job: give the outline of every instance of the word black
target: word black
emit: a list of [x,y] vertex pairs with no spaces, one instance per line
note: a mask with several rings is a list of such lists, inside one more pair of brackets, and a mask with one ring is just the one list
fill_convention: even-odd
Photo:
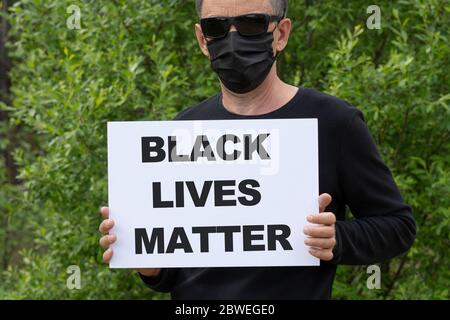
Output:
[[[223,160],[228,161],[234,161],[243,156],[245,160],[251,160],[255,151],[261,159],[270,159],[270,156],[262,145],[264,141],[271,134],[259,134],[253,141],[251,135],[244,135],[242,140],[237,135],[228,134],[221,136],[217,141],[215,154],[206,135],[197,136],[191,154],[187,155],[177,155],[177,137],[173,136],[168,137],[167,147],[168,151],[164,151],[165,143],[163,138],[156,136],[141,138],[142,146],[142,162],[146,163],[163,162],[166,158],[170,162],[195,162],[201,157],[205,157],[209,161],[216,161],[216,155]],[[227,142],[235,145],[235,149],[231,152],[227,153],[224,148]],[[242,142],[242,150],[236,149],[236,145]]]

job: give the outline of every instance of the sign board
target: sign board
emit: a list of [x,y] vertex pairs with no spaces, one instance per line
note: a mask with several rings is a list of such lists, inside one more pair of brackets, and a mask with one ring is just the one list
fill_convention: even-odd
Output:
[[304,241],[303,227],[307,224],[306,215],[318,212],[318,136],[317,119],[257,119],[249,120],[169,121],[129,122],[108,122],[108,184],[110,217],[116,222],[112,232],[117,235],[117,241],[113,246],[114,253],[110,264],[111,268],[178,267],[285,266],[319,266],[319,260],[310,255]]

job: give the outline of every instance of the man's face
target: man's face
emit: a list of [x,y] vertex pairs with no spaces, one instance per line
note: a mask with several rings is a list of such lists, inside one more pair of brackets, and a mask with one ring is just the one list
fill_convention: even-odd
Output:
[[[202,8],[202,18],[218,16],[236,16],[253,13],[263,13],[273,15],[275,14],[273,9],[271,0],[204,0]],[[267,32],[271,32],[275,29],[274,34],[274,40],[272,45],[274,52],[282,51],[286,45],[290,30],[291,25],[289,19],[284,19],[275,30],[276,22],[270,22]],[[199,23],[196,26],[196,32],[199,43],[202,50],[205,55],[209,55],[206,45],[206,40],[203,35]],[[236,31],[235,25],[230,27],[230,32]]]

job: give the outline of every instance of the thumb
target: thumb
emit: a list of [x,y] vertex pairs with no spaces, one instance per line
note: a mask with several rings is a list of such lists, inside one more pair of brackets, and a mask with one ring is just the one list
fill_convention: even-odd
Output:
[[324,193],[319,196],[319,211],[320,213],[324,211],[327,206],[332,202],[332,197],[328,193]]

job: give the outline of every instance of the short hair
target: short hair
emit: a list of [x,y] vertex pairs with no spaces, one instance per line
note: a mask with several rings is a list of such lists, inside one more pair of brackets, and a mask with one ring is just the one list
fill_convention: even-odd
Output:
[[[288,8],[288,0],[271,0],[274,13],[277,16],[285,18],[287,16]],[[202,10],[203,0],[196,0],[196,9],[199,17],[201,17]]]

